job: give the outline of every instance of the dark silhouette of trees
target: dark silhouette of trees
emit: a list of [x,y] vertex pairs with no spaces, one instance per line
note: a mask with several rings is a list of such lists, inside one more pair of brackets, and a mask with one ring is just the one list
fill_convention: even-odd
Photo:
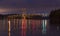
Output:
[[42,19],[42,16],[40,15],[34,15],[32,16],[30,15],[25,18],[27,19],[31,19],[38,20]]
[[50,20],[50,24],[60,25],[60,8],[59,10],[51,11],[50,16],[49,14]]

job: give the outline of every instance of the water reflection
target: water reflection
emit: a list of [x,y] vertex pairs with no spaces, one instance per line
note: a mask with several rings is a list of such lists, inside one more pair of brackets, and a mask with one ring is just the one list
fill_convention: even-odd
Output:
[[46,27],[45,20],[42,20],[42,33],[46,33]]
[[[3,25],[2,22],[1,22],[2,20],[0,21],[0,24],[1,26],[0,27],[3,27],[3,28],[0,28],[1,30],[0,31],[2,32],[0,34],[2,36],[5,36],[1,34],[5,34],[6,36],[8,36],[9,33],[9,36],[53,36],[54,34],[56,34],[56,33],[60,33],[55,30],[55,26],[51,26],[49,25],[49,20],[31,20],[30,18],[28,21],[27,19],[10,19],[9,21],[4,20],[5,22],[4,23],[7,25]],[[59,30],[59,27],[57,27],[57,30]],[[7,23],[8,21],[10,24]],[[8,25],[11,25],[8,27]],[[8,31],[8,29],[10,30]],[[6,23],[7,23],[7,24]],[[8,28],[7,27],[8,27]],[[3,32],[4,31],[4,32]],[[8,32],[8,33],[7,32]],[[10,32],[10,33],[9,32]]]
[[8,33],[9,31],[8,35],[10,36],[11,35],[10,32],[11,31],[10,28],[10,19],[8,22]]

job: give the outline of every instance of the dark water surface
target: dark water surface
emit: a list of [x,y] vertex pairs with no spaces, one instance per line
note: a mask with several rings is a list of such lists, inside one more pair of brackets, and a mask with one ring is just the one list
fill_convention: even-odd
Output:
[[54,25],[50,25],[49,20],[33,20],[29,19],[31,20],[21,19],[12,19],[8,20],[10,21],[10,31],[8,31],[9,29],[9,23],[7,19],[3,19],[5,20],[0,20],[0,36],[9,36],[9,32],[10,34],[10,36],[60,36],[60,31],[59,26]]

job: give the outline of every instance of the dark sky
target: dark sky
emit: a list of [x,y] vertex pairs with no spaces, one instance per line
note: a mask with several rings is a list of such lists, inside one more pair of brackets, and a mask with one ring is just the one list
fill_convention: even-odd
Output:
[[60,0],[0,0],[0,6],[3,7],[59,7],[60,5]]
[[[60,0],[0,0],[0,10],[2,8],[36,8],[34,9],[39,8],[43,8],[42,11],[43,9],[45,13],[46,11],[49,12],[53,9],[59,9],[60,7]],[[7,12],[6,10],[5,12]],[[45,8],[46,8],[46,9],[45,10]],[[5,10],[6,9],[4,9],[4,10]],[[40,11],[41,13],[41,10]],[[12,10],[12,12],[13,12],[13,11]]]

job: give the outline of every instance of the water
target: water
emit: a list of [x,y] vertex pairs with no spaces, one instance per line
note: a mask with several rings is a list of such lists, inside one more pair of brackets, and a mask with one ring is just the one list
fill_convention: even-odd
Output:
[[[22,19],[10,19],[10,28],[9,28],[8,24],[9,26],[8,21],[8,19],[3,19],[5,20],[0,20],[0,36],[9,36],[9,32],[10,34],[10,36],[60,36],[59,32],[60,34],[59,26],[51,25],[50,26],[49,20],[34,20],[28,19],[30,20]],[[10,29],[10,31],[8,30]]]

